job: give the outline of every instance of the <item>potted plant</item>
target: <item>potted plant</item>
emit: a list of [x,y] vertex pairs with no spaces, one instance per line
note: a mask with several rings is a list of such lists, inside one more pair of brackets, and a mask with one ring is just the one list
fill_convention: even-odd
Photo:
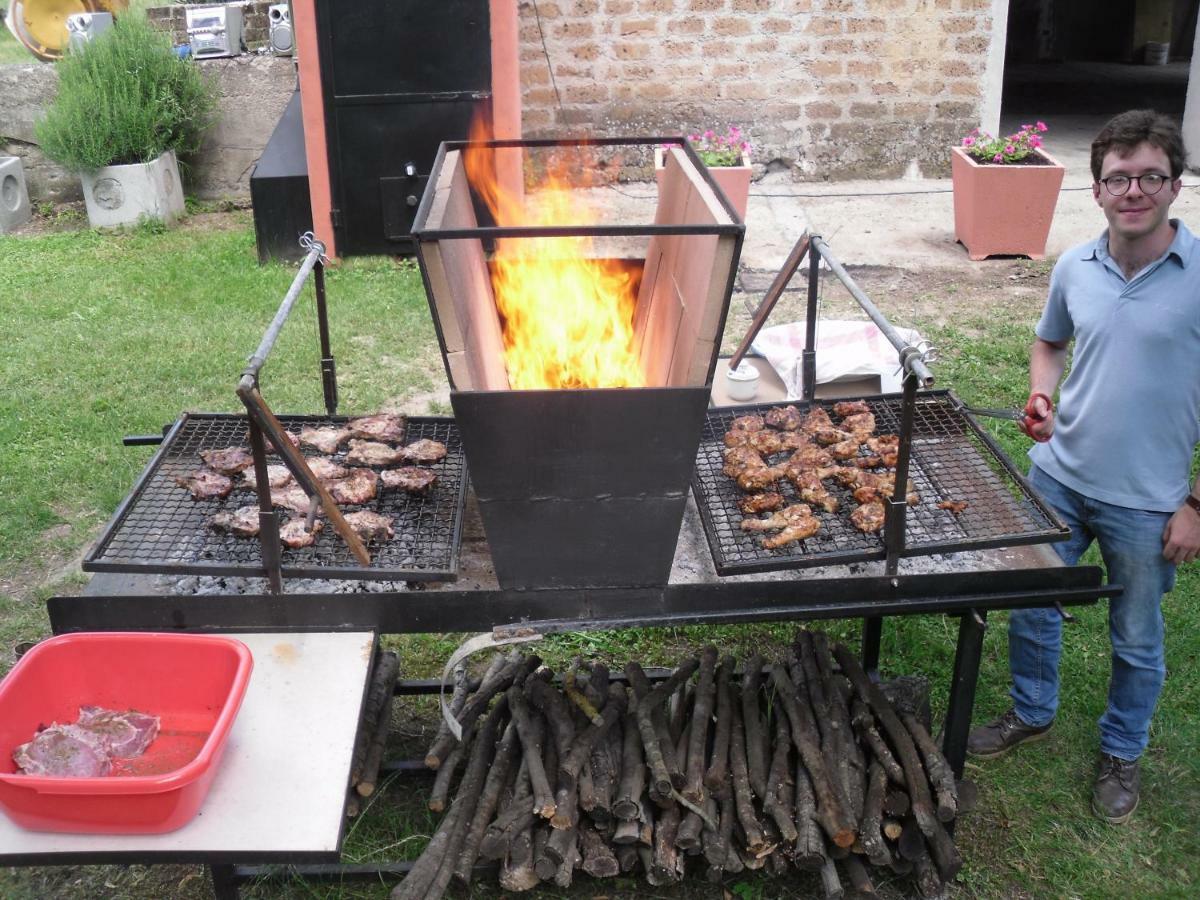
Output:
[[[724,134],[718,133],[711,129],[686,136],[689,142],[729,200],[741,219],[745,218],[752,171],[751,160],[751,144],[738,126],[730,126]],[[663,163],[664,148],[658,148],[655,153],[656,180],[661,190],[663,175]]]
[[1016,133],[1003,137],[995,137],[975,129],[963,139],[962,146],[952,148],[952,172],[955,238],[967,248],[970,259],[980,260],[993,255],[1022,255],[1042,260],[1064,173],[1064,167],[1043,150],[1041,135],[1048,127],[1040,121],[1035,124],[1026,124]]
[[45,156],[81,175],[90,224],[94,227],[124,225],[146,218],[170,222],[183,213],[184,205],[177,155],[196,151],[206,128],[214,121],[217,94],[192,62],[175,54],[169,36],[153,28],[142,16],[127,14],[118,19],[110,30],[66,55],[58,65],[58,93],[34,131]]

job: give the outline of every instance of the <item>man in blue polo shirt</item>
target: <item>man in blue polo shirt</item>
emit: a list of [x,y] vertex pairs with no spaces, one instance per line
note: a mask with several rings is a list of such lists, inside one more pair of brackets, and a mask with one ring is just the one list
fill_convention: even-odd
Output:
[[[1173,587],[1176,565],[1194,560],[1200,550],[1200,482],[1189,484],[1190,461],[1200,435],[1200,248],[1187,227],[1167,214],[1180,190],[1185,151],[1177,123],[1150,110],[1134,110],[1114,117],[1091,144],[1093,195],[1109,222],[1100,238],[1064,253],[1053,270],[1047,303],[1037,327],[1030,363],[1031,394],[1053,395],[1064,373],[1069,342],[1075,341],[1071,372],[1062,385],[1058,411],[1043,399],[1033,398],[1034,411],[1045,418],[1029,420],[1028,433],[1039,441],[1031,450],[1030,481],[1071,528],[1071,539],[1054,547],[1065,562],[1074,565],[1094,539],[1099,545],[1110,581],[1125,588],[1109,605],[1112,668],[1107,707],[1100,720],[1100,759],[1093,795],[1093,810],[1113,825],[1127,822],[1139,802],[1138,760],[1148,743],[1149,725],[1165,676],[1162,596]],[[1016,610],[1010,615],[1009,644],[1013,708],[970,733],[968,751],[978,757],[991,758],[1048,733],[1057,709],[1062,617],[1053,609]]]

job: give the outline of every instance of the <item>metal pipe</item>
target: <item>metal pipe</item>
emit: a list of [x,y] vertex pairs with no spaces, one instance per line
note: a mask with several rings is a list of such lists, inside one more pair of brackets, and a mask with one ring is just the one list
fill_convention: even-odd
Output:
[[802,355],[802,395],[804,400],[810,402],[815,398],[816,378],[816,325],[819,313],[818,303],[819,269],[821,254],[820,246],[826,246],[819,235],[814,235],[810,241],[807,304],[806,343]]
[[321,371],[323,396],[327,413],[331,416],[336,414],[338,402],[335,361],[332,352],[329,330],[324,272],[324,265],[319,258],[313,268],[315,296],[321,355],[320,365]]
[[270,352],[277,337],[307,279],[325,252],[325,245],[306,234],[301,240],[302,247],[306,239],[311,241],[311,247],[303,260],[299,269],[256,351],[250,358],[243,374],[243,379],[248,375],[257,380],[258,373]]
[[853,280],[840,263],[832,255],[828,245],[820,236],[813,235],[812,246],[826,261],[830,268],[862,308],[894,347],[900,355],[900,363],[905,370],[916,377],[922,387],[930,387],[934,382],[934,377],[924,362],[922,354],[910,346],[899,334],[882,313]]

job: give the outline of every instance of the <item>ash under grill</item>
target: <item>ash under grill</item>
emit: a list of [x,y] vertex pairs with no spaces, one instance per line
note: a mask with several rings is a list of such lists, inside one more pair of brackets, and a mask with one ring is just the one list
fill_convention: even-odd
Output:
[[[960,403],[947,391],[933,391],[916,396],[910,477],[922,501],[907,511],[904,557],[1063,540],[1070,532],[1031,490],[997,446],[962,412]],[[831,514],[813,506],[822,529],[810,539],[774,551],[761,547],[759,534],[743,531],[739,525],[745,516],[735,505],[745,495],[723,471],[724,437],[735,417],[771,410],[769,405],[711,410],[707,416],[698,453],[692,485],[718,575],[729,575],[881,559],[887,557],[882,534],[865,534],[852,527],[848,517],[855,504],[850,490],[827,478],[824,485],[839,499],[839,509]],[[876,434],[900,433],[901,395],[864,398],[876,417]],[[942,500],[967,501],[968,507],[958,516],[935,505]],[[801,502],[793,486],[784,480],[775,488],[790,502]],[[832,405],[819,403],[832,413]]]
[[[83,562],[83,570],[208,575],[262,575],[264,570],[260,540],[215,532],[208,524],[214,513],[258,502],[254,490],[236,490],[223,500],[196,501],[173,480],[200,467],[199,451],[248,444],[248,422],[245,416],[188,413],[176,423],[131,493]],[[394,540],[370,543],[371,565],[362,567],[328,522],[313,546],[301,549],[281,548],[283,577],[296,578],[397,580],[446,580],[456,576],[467,479],[466,468],[458,430],[451,418],[415,417],[407,419],[405,444],[425,437],[443,442],[447,448],[447,457],[431,467],[439,477],[428,497],[415,497],[400,491],[385,492],[357,509],[368,509],[393,517]],[[297,434],[303,426],[319,427],[350,421],[347,416],[279,416],[287,431]],[[332,458],[344,464],[345,447]]]

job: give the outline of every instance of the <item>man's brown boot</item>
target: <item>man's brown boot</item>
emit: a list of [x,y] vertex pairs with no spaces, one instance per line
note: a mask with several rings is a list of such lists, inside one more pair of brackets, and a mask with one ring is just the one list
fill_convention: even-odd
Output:
[[1110,824],[1117,825],[1127,823],[1138,805],[1140,789],[1140,776],[1138,760],[1128,761],[1101,752],[1092,801],[1093,810],[1097,816]]
[[1049,733],[1052,723],[1042,726],[1033,726],[1025,724],[1017,715],[1014,709],[1010,709],[991,722],[972,729],[968,736],[967,751],[971,756],[987,759],[999,757],[1018,745],[1039,740]]

